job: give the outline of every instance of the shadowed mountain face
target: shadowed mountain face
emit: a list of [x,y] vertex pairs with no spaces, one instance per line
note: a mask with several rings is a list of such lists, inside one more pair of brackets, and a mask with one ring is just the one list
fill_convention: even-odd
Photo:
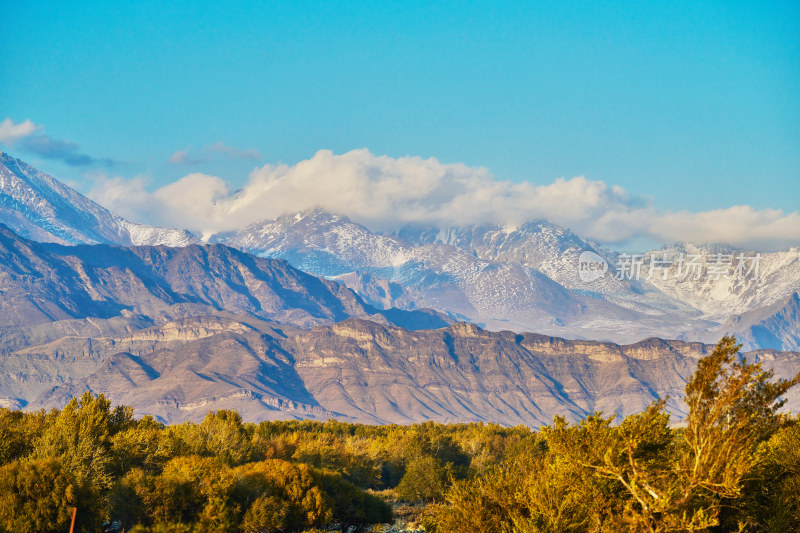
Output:
[[322,280],[293,268],[285,261],[258,258],[223,245],[191,246],[180,248],[155,247],[73,246],[34,243],[21,238],[0,224],[0,325],[5,326],[25,326],[67,319],[144,316],[156,322],[191,316],[213,315],[222,311],[249,315],[303,327],[342,320],[354,316],[417,327],[438,327],[450,322],[440,314],[424,311],[403,312],[377,310],[366,304],[350,290],[335,282]]
[[[597,411],[624,416],[641,411],[655,399],[669,397],[667,407],[677,422],[685,415],[685,406],[681,400],[687,379],[694,371],[698,359],[713,350],[714,345],[650,339],[631,345],[586,341],[572,341],[540,335],[485,331],[471,324],[459,323],[443,329],[412,332],[353,319],[338,324],[316,328],[295,336],[292,348],[298,373],[321,405],[332,411],[357,414],[359,420],[379,423],[392,422],[407,423],[430,419],[448,422],[471,420],[536,426],[552,422],[553,416],[560,415],[575,421]],[[800,370],[800,353],[760,351],[751,353],[748,357],[763,361],[781,377],[792,377]],[[793,409],[800,407],[800,394],[794,392],[788,406]]]
[[768,306],[739,315],[731,316],[722,327],[728,334],[735,335],[745,349],[767,348],[778,350],[800,351],[800,295],[795,293],[787,299]]
[[273,324],[250,317],[221,315],[214,317],[189,318],[116,336],[80,337],[64,337],[52,342],[19,350],[6,356],[4,370],[12,369],[31,380],[1,382],[0,386],[7,393],[16,393],[20,403],[32,408],[63,405],[69,398],[86,390],[105,393],[118,402],[136,406],[139,412],[152,414],[166,420],[183,420],[187,418],[201,418],[210,409],[231,408],[252,419],[277,418],[326,418],[335,416],[321,408],[295,371],[292,356],[282,344],[292,327],[278,328]]

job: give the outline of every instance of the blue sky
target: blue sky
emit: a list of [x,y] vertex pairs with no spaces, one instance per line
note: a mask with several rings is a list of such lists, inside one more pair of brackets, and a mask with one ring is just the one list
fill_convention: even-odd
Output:
[[[100,173],[126,178],[147,176],[146,187],[153,191],[194,171],[221,177],[234,188],[244,186],[252,169],[268,163],[297,163],[324,149],[340,154],[365,147],[374,155],[436,157],[439,161],[487,168],[497,179],[545,185],[560,177],[581,176],[621,187],[632,196],[649,198],[663,211],[704,211],[740,205],[795,212],[800,208],[800,3],[794,2],[418,2],[13,2],[0,0],[0,119],[38,124],[39,146],[5,143],[5,149],[88,191],[93,182],[85,176]],[[89,157],[64,163],[63,151]]]

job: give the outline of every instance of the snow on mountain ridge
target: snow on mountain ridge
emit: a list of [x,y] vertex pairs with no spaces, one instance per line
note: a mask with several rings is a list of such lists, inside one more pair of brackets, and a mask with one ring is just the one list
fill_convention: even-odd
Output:
[[[620,261],[626,256],[585,240],[565,228],[537,219],[513,228],[487,224],[455,227],[406,227],[389,234],[375,233],[347,218],[316,208],[262,222],[226,236],[223,241],[261,256],[280,257],[313,274],[339,278],[364,295],[371,294],[385,306],[393,302],[386,294],[387,283],[399,283],[424,305],[464,316],[495,329],[533,330],[557,335],[633,341],[652,335],[692,339],[709,330],[717,331],[728,316],[776,302],[800,288],[800,249],[761,255],[761,278],[732,281],[708,275],[708,263],[724,252],[733,253],[728,247],[693,245],[685,243],[636,256],[644,262],[653,254],[695,254],[702,258],[701,279],[683,279],[670,269],[667,278],[648,275],[646,263],[637,277],[627,276]],[[586,250],[606,259],[609,269],[601,278],[588,282],[580,278],[579,259]],[[401,296],[397,304],[407,306],[408,297]]]
[[[379,300],[382,305],[394,305],[394,301],[384,296],[389,283],[399,283],[417,299],[417,305],[436,308],[497,329],[531,330],[586,337],[601,329],[603,337],[637,339],[663,331],[661,320],[665,315],[683,306],[652,289],[649,293],[611,276],[592,284],[583,283],[578,277],[578,258],[585,249],[608,253],[562,228],[540,221],[514,228],[483,226],[421,230],[404,229],[393,235],[375,233],[343,216],[332,214],[317,208],[256,223],[241,231],[217,237],[223,242],[261,256],[284,258],[299,268],[314,274],[342,280],[365,297]],[[615,328],[625,331],[621,337],[608,332]],[[398,305],[407,305],[407,297],[399,297]],[[672,324],[674,335],[680,334],[679,326]],[[700,315],[695,309],[688,309],[689,314]],[[640,318],[648,323],[639,326]],[[648,335],[636,333],[645,329]]]
[[5,153],[0,152],[0,222],[35,240],[68,244],[87,244],[152,245],[185,246],[197,241],[187,230],[159,228],[129,221],[109,211],[58,180]]
[[[651,252],[658,257],[665,255],[671,263],[665,275],[652,276],[646,283],[672,298],[683,301],[702,311],[707,318],[717,321],[724,321],[728,316],[771,305],[787,297],[800,288],[800,247],[778,252],[762,253],[729,250],[727,254],[719,251],[711,252],[701,247],[683,246]],[[698,264],[696,271],[687,276],[686,263],[691,259]],[[740,254],[745,264],[740,275],[735,270],[740,260]],[[755,269],[748,273],[751,266]]]

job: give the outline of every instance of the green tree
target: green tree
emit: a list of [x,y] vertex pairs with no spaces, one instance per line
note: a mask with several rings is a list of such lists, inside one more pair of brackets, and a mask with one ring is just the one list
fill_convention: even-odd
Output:
[[284,501],[277,497],[272,495],[263,495],[256,498],[250,505],[244,515],[240,528],[245,533],[268,533],[284,531],[288,526],[290,518],[289,515],[290,510]]
[[0,530],[17,533],[36,532],[44,533],[66,531],[71,520],[73,507],[79,506],[79,496],[74,477],[70,475],[58,459],[41,459],[28,462],[12,462],[0,468]]
[[236,411],[228,410],[219,410],[207,414],[199,427],[201,437],[205,447],[205,453],[217,457],[227,464],[232,465],[242,464],[250,459],[250,438],[242,422],[242,418]]
[[405,473],[395,490],[399,498],[410,501],[431,501],[441,498],[447,482],[447,473],[440,461],[430,456],[421,456],[411,460],[407,465]]
[[120,477],[135,467],[142,468],[148,472],[154,472],[160,469],[173,455],[173,451],[165,438],[164,425],[148,415],[134,422],[130,426],[114,435],[111,439],[111,450],[113,457],[113,472],[116,477]]
[[795,418],[790,425],[780,430],[759,448],[760,460],[758,466],[748,478],[742,491],[743,495],[734,506],[727,507],[723,512],[722,529],[735,529],[740,524],[745,524],[750,531],[770,533],[795,532],[800,531],[800,419]]
[[36,442],[33,455],[38,458],[59,458],[80,485],[102,489],[109,488],[112,482],[111,445],[111,437],[118,432],[133,425],[133,408],[121,406],[111,409],[110,401],[102,394],[96,397],[86,391],[80,399],[74,398],[62,409]]
[[35,439],[40,435],[45,426],[46,416],[44,411],[29,413],[0,408],[0,465],[22,458],[31,453]]
[[[249,509],[256,503],[257,509],[252,512],[248,521],[248,528],[271,527],[279,520],[283,526],[274,530],[300,531],[306,528],[325,525],[334,517],[330,499],[316,478],[313,469],[305,465],[294,465],[286,461],[278,460],[267,460],[256,463],[248,463],[235,469],[237,481],[233,498],[242,509]],[[274,500],[269,498],[274,498],[282,503],[287,514],[282,515],[272,512]],[[264,519],[263,523],[256,521]]]
[[329,499],[333,509],[332,518],[341,530],[356,533],[363,531],[372,524],[391,522],[393,517],[391,508],[388,504],[378,497],[360,489],[345,479],[337,472],[324,471],[317,473],[317,477]]
[[[482,475],[468,480],[457,481],[446,493],[444,504],[431,506],[423,519],[426,530],[447,533],[465,531],[489,531],[526,533],[619,530],[609,525],[609,517],[620,515],[618,492],[611,481],[595,475],[589,470],[560,455],[549,451],[543,439],[529,439],[525,450],[519,451],[502,463],[486,470]],[[602,431],[606,424],[599,418],[590,425]],[[571,431],[583,431],[572,427]]]
[[152,525],[172,523],[183,523],[223,530],[231,528],[235,523],[238,509],[230,505],[230,499],[235,483],[235,477],[231,469],[215,458],[193,456],[177,457],[169,461],[159,475],[149,474],[139,468],[131,469],[111,490],[109,495],[110,515],[121,520],[127,526],[134,524]]

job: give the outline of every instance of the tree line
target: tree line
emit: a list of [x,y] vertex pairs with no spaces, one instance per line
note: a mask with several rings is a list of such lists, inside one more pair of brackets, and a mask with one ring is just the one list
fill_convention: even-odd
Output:
[[488,532],[679,531],[800,531],[800,419],[781,413],[783,394],[799,380],[775,380],[772,373],[742,358],[734,339],[725,337],[711,355],[701,359],[684,392],[688,413],[682,427],[671,427],[661,399],[641,413],[618,420],[597,413],[574,425],[559,417],[541,429],[483,424],[424,424],[372,426],[334,421],[268,421],[248,424],[233,410],[210,411],[201,422],[166,425],[149,416],[136,419],[130,406],[113,406],[103,395],[82,394],[60,410],[29,412],[0,409],[0,532],[68,532],[73,508],[78,508],[76,531],[105,531],[118,526],[132,532],[225,532],[378,531],[393,520],[393,510],[412,509],[412,525],[434,533]]

